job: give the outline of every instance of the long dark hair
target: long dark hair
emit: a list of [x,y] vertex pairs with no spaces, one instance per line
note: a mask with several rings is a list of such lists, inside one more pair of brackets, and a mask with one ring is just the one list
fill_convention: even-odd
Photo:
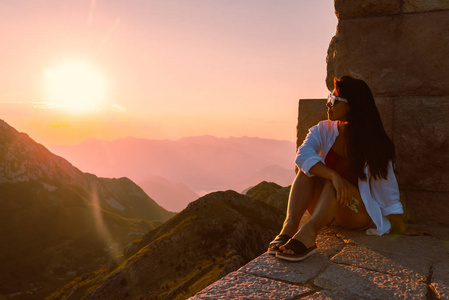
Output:
[[388,173],[388,165],[391,160],[395,167],[395,147],[393,143],[386,133],[382,123],[381,117],[375,104],[374,98],[370,89],[364,81],[347,76],[342,77],[334,80],[335,94],[348,100],[349,110],[347,118],[348,124],[346,129],[349,165],[357,174],[361,180],[366,181],[367,177],[364,171],[365,165],[368,165],[370,172],[370,177],[375,179],[380,178],[387,179]]

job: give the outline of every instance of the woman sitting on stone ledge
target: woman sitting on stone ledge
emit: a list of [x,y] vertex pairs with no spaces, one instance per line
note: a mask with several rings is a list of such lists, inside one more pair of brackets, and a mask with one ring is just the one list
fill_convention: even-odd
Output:
[[[431,234],[426,231],[407,228],[402,218],[403,209],[400,201],[399,190],[394,171],[395,163],[395,147],[385,131],[372,94],[367,84],[364,81],[345,76],[334,81],[334,91],[329,95],[327,104],[328,112],[328,119],[311,128],[303,144],[299,147],[296,161],[299,171],[291,187],[286,218],[280,234],[270,243],[268,251],[279,258],[292,261],[299,261],[311,255],[317,251],[315,240],[320,229],[326,225],[336,223],[347,229],[358,230],[365,230],[368,235],[382,235],[391,231],[407,235],[416,235]],[[300,220],[307,209],[311,217],[298,231]]]

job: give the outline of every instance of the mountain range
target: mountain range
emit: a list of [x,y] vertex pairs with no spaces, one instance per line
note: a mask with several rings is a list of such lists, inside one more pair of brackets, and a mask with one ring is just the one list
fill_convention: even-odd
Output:
[[51,153],[48,149],[32,140],[28,135],[19,132],[0,119],[0,245],[0,298],[6,295],[15,295],[20,298],[37,299],[82,273],[96,268],[118,254],[128,244],[175,215],[161,207],[138,186],[127,178],[109,179],[82,172],[64,159]]
[[[284,186],[290,185],[295,175],[294,167],[295,146],[294,142],[246,137],[236,138],[219,138],[207,136],[201,136],[184,138],[174,141],[127,138],[110,141],[91,139],[76,145],[66,146],[57,146],[50,148],[53,152],[67,159],[83,171],[106,177],[127,177],[143,187],[145,182],[153,181],[153,188],[163,191],[163,187],[157,188],[153,178],[157,176],[167,182],[184,185],[198,195],[202,196],[210,192],[232,189],[239,192],[262,181],[272,181]],[[173,197],[165,193],[153,194],[151,190],[145,189],[148,194],[164,208],[179,211],[186,207],[192,198],[177,198],[177,204],[172,204]]]

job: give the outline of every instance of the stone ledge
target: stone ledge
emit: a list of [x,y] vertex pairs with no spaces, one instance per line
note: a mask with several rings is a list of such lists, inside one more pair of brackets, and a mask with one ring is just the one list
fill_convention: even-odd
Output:
[[335,9],[338,20],[352,18],[362,18],[379,16],[392,15],[397,15],[401,13],[401,5],[400,0],[360,0],[356,1],[348,0],[335,0]]
[[283,261],[267,254],[263,254],[238,270],[228,275],[189,299],[361,299],[437,299],[449,299],[449,226],[432,224],[418,226],[434,233],[434,236],[412,237],[408,236],[386,235],[381,237],[367,236],[364,232],[343,230],[339,227],[329,227],[321,231],[317,240],[319,252],[301,262],[295,263]]

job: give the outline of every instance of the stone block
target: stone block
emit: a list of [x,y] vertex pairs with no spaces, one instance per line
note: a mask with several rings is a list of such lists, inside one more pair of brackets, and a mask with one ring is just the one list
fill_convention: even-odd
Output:
[[403,12],[406,13],[426,12],[431,11],[444,10],[448,10],[449,8],[449,1],[445,0],[425,0],[427,1],[419,0],[404,0],[403,3]]
[[[330,90],[333,85],[333,78],[348,75],[365,80],[372,90],[375,96],[398,96],[402,95],[433,96],[449,95],[449,61],[446,56],[449,51],[449,11],[438,11],[430,13],[414,14],[406,14],[398,16],[386,16],[373,18],[351,19],[340,20],[338,25],[337,34],[332,40],[329,47],[327,60],[328,64],[327,85]],[[353,4],[359,1],[346,1]]]
[[345,246],[345,245],[344,241],[334,235],[318,235],[317,238],[316,242],[318,249],[319,253],[326,256],[326,257],[330,257],[341,251]]
[[359,268],[335,264],[333,264],[328,268],[313,281],[315,285],[326,290],[326,294],[332,298],[337,299],[426,299],[427,287],[425,283],[402,278],[403,277],[390,275]]
[[400,0],[360,0],[356,1],[348,0],[335,0],[335,8],[336,14],[339,20],[343,19],[352,18],[357,18],[377,16],[386,15],[395,15],[401,12],[401,7]]
[[296,284],[300,283],[302,284],[313,278],[327,267],[331,263],[325,254],[320,252],[311,256],[305,260],[297,263],[282,260],[270,255],[266,254],[260,256],[241,268],[239,271],[259,276]]
[[[438,239],[430,236],[410,236],[386,234],[380,237],[376,236],[368,236],[364,231],[358,231],[342,230],[336,235],[348,244],[359,246],[370,249],[377,252],[387,252],[410,257],[411,258],[421,259],[433,262],[438,262],[441,260],[445,260],[449,261],[449,245],[447,241]],[[428,229],[425,227],[420,227],[423,229]]]
[[297,286],[282,282],[254,276],[237,271],[230,274],[206,288],[189,299],[195,300],[200,299],[266,299],[295,299],[302,295],[313,291],[312,288]]
[[436,264],[435,264],[433,272],[433,276],[431,285],[435,291],[436,295],[437,295],[438,299],[449,299],[449,265],[448,261],[444,262],[443,261]]
[[[394,117],[394,141],[397,153],[397,169],[399,172],[397,176],[400,188],[408,190],[421,190],[447,192],[449,191],[449,102],[449,97],[400,97],[395,100]],[[427,205],[431,206],[430,201]]]
[[427,222],[433,222],[443,224],[449,224],[449,192],[434,192],[414,190],[406,190],[402,192],[405,194],[405,205],[408,211],[410,222],[414,223]]
[[355,267],[366,269],[400,277],[417,281],[425,282],[429,274],[432,263],[428,260],[421,258],[411,257],[407,255],[403,255],[377,250],[375,251],[364,247],[353,245],[349,245],[331,259],[334,263],[349,265]]
[[299,99],[298,112],[297,137],[297,148],[301,145],[307,135],[308,132],[311,127],[317,124],[321,121],[327,119],[327,112],[326,103],[327,99]]
[[345,243],[334,235],[332,235],[332,232],[327,228],[319,232],[316,242],[318,247],[318,254],[313,255],[302,262],[296,263],[288,262],[266,254],[260,256],[241,268],[240,271],[258,276],[280,280],[297,284],[300,283],[304,283],[311,279],[327,267],[330,263],[329,257],[334,255],[343,249]]

